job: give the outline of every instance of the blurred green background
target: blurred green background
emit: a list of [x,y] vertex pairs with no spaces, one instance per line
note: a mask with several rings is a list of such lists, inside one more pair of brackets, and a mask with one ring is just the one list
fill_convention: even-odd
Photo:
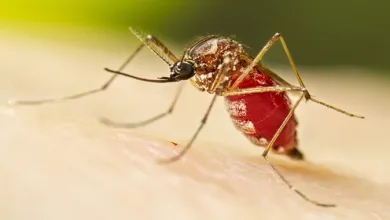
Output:
[[[233,1],[211,0],[192,1],[188,0],[149,0],[73,1],[52,1],[43,0],[39,1],[3,1],[0,5],[0,24],[6,24],[16,28],[27,28],[34,29],[36,25],[48,27],[48,32],[52,26],[85,26],[102,30],[115,30],[128,31],[127,27],[131,25],[140,28],[161,38],[184,46],[196,36],[210,34],[235,35],[239,41],[251,47],[249,54],[254,55],[275,32],[279,32],[284,35],[296,62],[300,65],[323,67],[344,67],[365,68],[388,75],[390,68],[389,56],[390,46],[388,39],[390,31],[390,1],[381,0],[346,0],[342,1],[330,0],[326,1],[298,0],[293,1],[287,0],[250,1],[240,0]],[[286,62],[279,51],[267,54],[267,59]]]

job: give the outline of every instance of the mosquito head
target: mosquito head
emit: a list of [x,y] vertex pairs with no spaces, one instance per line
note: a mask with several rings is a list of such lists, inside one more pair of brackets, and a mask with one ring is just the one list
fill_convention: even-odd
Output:
[[194,63],[188,60],[180,60],[172,65],[171,68],[171,74],[169,78],[174,79],[177,81],[190,79],[192,77],[195,75],[195,68]]

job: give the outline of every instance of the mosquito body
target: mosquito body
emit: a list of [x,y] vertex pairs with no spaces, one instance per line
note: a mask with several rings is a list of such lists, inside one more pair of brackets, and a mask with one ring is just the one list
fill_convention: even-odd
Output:
[[[250,141],[256,145],[266,147],[290,111],[291,102],[288,96],[283,92],[271,92],[244,94],[233,95],[228,93],[234,90],[234,84],[238,90],[253,89],[264,87],[268,87],[282,86],[266,74],[271,71],[259,63],[250,70],[246,77],[238,81],[239,77],[243,75],[247,67],[253,62],[253,58],[249,57],[245,52],[240,44],[231,39],[220,36],[210,36],[203,39],[190,48],[186,54],[184,60],[192,60],[195,65],[195,74],[191,81],[193,85],[201,91],[205,91],[219,95],[225,96],[225,101],[226,107],[236,128],[244,134]],[[285,154],[296,159],[303,159],[303,154],[297,149],[296,130],[296,120],[294,116],[291,116],[282,132],[280,133],[273,146],[274,152]],[[226,65],[222,62],[226,58]],[[295,88],[299,91],[301,88]]]
[[[188,143],[176,156],[160,162],[168,163],[178,160],[188,151],[205,124],[215,101],[218,96],[225,96],[225,104],[235,127],[239,130],[254,144],[265,148],[262,155],[272,169],[290,189],[294,191],[305,200],[318,206],[327,207],[332,207],[336,205],[320,203],[310,199],[305,194],[294,188],[268,159],[268,153],[272,150],[277,153],[286,155],[293,159],[303,160],[304,156],[298,149],[297,132],[297,121],[294,115],[295,110],[302,100],[312,101],[352,117],[363,118],[362,116],[355,115],[313,98],[305,86],[295,65],[283,37],[278,33],[272,36],[255,58],[248,56],[240,43],[226,37],[214,35],[203,38],[187,49],[179,60],[165,45],[156,38],[150,35],[144,35],[134,29],[130,28],[134,35],[143,42],[118,70],[105,69],[113,74],[109,80],[99,88],[57,99],[51,99],[32,101],[16,101],[12,104],[27,105],[40,104],[78,98],[103,91],[109,87],[117,76],[120,75],[147,82],[158,83],[172,83],[189,80],[198,90],[213,94],[212,100],[204,115],[200,125]],[[155,79],[148,79],[121,72],[128,65],[145,45],[170,66],[171,75]],[[300,86],[294,86],[283,79],[260,62],[265,54],[277,40],[280,40]],[[146,125],[172,113],[184,84],[180,83],[178,90],[168,110],[144,121],[136,123],[120,123],[102,118],[102,122],[108,125],[118,127],[133,128]],[[288,96],[287,92],[299,94],[298,100],[293,104]]]

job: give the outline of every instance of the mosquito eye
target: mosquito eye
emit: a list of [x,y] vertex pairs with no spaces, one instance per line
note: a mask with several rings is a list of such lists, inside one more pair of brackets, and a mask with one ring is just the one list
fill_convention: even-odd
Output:
[[177,79],[178,80],[185,80],[191,78],[195,73],[195,67],[191,63],[184,61],[183,62],[179,62],[175,64],[173,69],[172,72],[173,77]]

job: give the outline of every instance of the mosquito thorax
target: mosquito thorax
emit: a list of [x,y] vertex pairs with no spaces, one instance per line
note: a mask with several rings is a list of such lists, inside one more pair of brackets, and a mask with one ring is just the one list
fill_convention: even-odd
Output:
[[195,74],[193,78],[194,83],[196,84],[199,90],[214,93],[211,88],[217,74],[225,57],[231,57],[231,63],[229,66],[229,72],[228,77],[235,73],[235,71],[241,69],[237,66],[240,65],[240,55],[246,54],[245,53],[241,45],[235,41],[227,37],[214,35],[205,37],[198,41],[186,51],[185,57],[191,59],[195,64]]

